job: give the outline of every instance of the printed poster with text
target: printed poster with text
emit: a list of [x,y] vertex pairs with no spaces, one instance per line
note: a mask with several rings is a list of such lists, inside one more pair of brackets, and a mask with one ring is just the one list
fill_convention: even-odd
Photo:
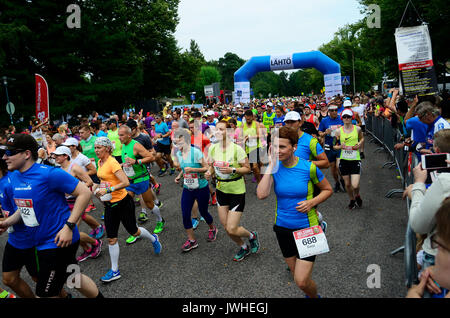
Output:
[[399,68],[402,87],[405,96],[410,97],[436,94],[437,90],[437,81],[432,56],[432,47],[429,33],[427,25],[419,25],[421,26],[396,28],[395,35]]

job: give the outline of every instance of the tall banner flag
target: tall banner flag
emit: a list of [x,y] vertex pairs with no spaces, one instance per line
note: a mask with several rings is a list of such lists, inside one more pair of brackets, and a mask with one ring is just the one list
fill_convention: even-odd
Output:
[[35,74],[36,90],[36,116],[42,123],[45,119],[49,119],[49,101],[48,86],[46,81],[41,75],[37,74]]
[[400,78],[404,95],[408,97],[413,97],[417,95],[421,96],[434,94],[438,92],[436,75],[432,57],[432,47],[427,24],[418,26],[397,28],[395,32],[396,45],[397,49]]

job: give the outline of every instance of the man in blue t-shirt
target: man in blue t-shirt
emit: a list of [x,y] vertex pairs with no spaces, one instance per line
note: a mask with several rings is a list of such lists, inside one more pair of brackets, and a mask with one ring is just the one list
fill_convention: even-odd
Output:
[[[333,147],[334,138],[336,129],[338,129],[343,126],[343,122],[337,114],[338,110],[338,106],[333,103],[330,103],[328,109],[328,114],[330,115],[322,119],[319,126],[319,133],[321,137],[324,137],[324,149],[327,157],[330,163],[330,167],[335,183],[334,192],[338,192],[341,191],[340,181],[339,172],[337,161],[340,154],[340,150],[334,150]],[[345,185],[342,179],[341,183],[343,187],[342,192],[345,192]]]
[[[10,136],[7,142],[7,149],[3,157],[10,171],[16,171],[10,175],[12,196],[17,209],[14,213],[0,223],[0,234],[23,220],[35,249],[39,267],[36,286],[36,295],[40,297],[57,297],[70,274],[67,270],[68,265],[77,264],[76,255],[80,237],[76,224],[79,220],[91,197],[91,192],[84,184],[62,169],[36,164],[38,156],[38,145],[34,138],[28,135],[20,134]],[[82,274],[81,286],[76,287],[81,293],[88,297],[102,297],[95,284],[89,277]],[[75,204],[71,212],[68,206],[65,196],[66,192],[76,197]]]
[[169,163],[171,168],[170,175],[173,175],[175,171],[174,165],[171,156],[171,142],[170,138],[171,132],[168,127],[166,123],[162,121],[162,117],[159,114],[155,116],[155,131],[157,140],[155,148],[156,152],[157,152],[156,161],[160,169],[158,176],[161,177],[165,175],[167,166],[167,162]]

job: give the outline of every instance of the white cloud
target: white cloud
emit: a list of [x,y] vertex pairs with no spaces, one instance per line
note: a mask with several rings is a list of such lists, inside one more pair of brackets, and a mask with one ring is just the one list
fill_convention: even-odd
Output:
[[284,54],[317,50],[319,46],[331,40],[337,30],[347,24],[353,23],[363,18],[360,12],[360,6],[357,0],[275,0],[180,0],[179,15],[180,21],[175,35],[181,48],[188,49],[190,40],[194,39],[207,60],[218,59],[228,52],[233,52],[245,59],[255,56],[277,54]]

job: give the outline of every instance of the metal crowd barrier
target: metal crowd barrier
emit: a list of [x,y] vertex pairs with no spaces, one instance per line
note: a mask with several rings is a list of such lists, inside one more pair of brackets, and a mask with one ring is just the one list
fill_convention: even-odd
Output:
[[[393,128],[389,120],[383,117],[377,117],[368,113],[366,123],[366,131],[373,138],[368,142],[374,142],[380,145],[374,152],[386,151],[389,157],[388,161],[384,163],[383,168],[387,166],[391,168],[396,168],[402,181],[402,189],[393,189],[387,192],[385,196],[389,198],[396,193],[402,193],[407,186],[414,183],[412,170],[418,163],[416,156],[404,149],[394,149],[394,145],[399,142],[402,136],[399,130]],[[405,283],[408,289],[414,284],[418,284],[418,271],[416,257],[416,244],[417,240],[416,235],[408,223],[405,235],[405,240],[404,245],[392,251],[390,255],[395,255],[400,252],[404,252],[405,269],[406,279]],[[407,209],[409,217],[410,200],[407,198]]]

